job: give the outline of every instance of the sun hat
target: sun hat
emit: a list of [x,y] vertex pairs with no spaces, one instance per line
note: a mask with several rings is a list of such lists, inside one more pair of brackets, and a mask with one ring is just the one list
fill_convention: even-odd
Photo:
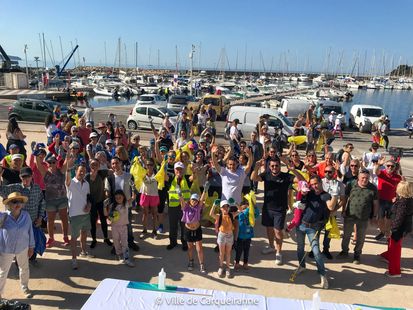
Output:
[[197,193],[193,193],[195,194],[192,194],[190,198],[191,200],[195,200],[199,201],[199,195]]
[[220,203],[220,208],[224,207],[226,205],[230,206],[229,205],[229,204],[228,200],[222,200]]
[[10,194],[9,194],[7,198],[8,199],[3,200],[3,204],[6,205],[11,201],[14,200],[19,200],[24,203],[26,203],[28,201],[28,197],[20,194],[19,192],[14,192]]
[[184,164],[181,162],[176,162],[174,165],[174,169],[180,168],[183,169],[185,168]]

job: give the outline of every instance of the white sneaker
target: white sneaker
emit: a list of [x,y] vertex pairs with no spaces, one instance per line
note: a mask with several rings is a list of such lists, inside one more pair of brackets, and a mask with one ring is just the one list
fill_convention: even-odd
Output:
[[221,279],[222,278],[225,276],[224,271],[224,270],[221,266],[218,270],[218,275]]
[[78,268],[78,266],[77,259],[73,258],[75,259],[72,259],[71,263],[72,267],[73,270],[77,270]]
[[281,265],[283,264],[282,259],[282,255],[280,254],[276,254],[276,259],[275,261],[276,265],[280,266]]
[[28,299],[33,297],[33,295],[31,291],[28,287],[23,287],[22,289],[24,294],[27,299],[28,297]]
[[135,267],[135,264],[129,259],[125,259],[127,260],[123,260],[123,264],[127,265],[129,267]]
[[321,280],[321,286],[323,289],[327,289],[329,288],[329,284],[326,276],[320,276]]
[[275,249],[269,246],[267,246],[263,249],[262,249],[261,253],[265,255],[267,254],[271,254],[271,253],[275,252]]

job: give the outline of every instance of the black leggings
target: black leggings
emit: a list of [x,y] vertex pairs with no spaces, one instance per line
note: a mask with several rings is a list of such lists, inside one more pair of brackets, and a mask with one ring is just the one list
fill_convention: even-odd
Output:
[[388,136],[382,136],[385,143],[385,149],[387,150],[388,149],[389,141]]
[[91,235],[93,240],[97,239],[96,238],[96,224],[98,216],[99,215],[102,230],[104,238],[107,239],[108,237],[108,227],[106,219],[106,216],[104,216],[103,207],[103,202],[99,202],[101,203],[92,204],[91,211],[90,210],[91,228]]
[[243,252],[244,254],[244,258],[243,262],[246,263],[248,263],[249,251],[251,243],[251,239],[242,239],[238,238],[236,242],[235,251],[236,249],[236,255],[235,262],[238,264],[240,261],[242,254]]

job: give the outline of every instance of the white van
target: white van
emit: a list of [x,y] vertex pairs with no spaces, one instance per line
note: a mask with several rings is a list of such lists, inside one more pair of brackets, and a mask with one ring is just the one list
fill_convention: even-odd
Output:
[[384,111],[380,106],[368,105],[352,105],[350,112],[349,127],[353,127],[357,128],[361,132],[371,132],[371,128],[373,123],[374,123],[380,119],[380,117],[384,116]]
[[280,114],[281,113],[286,117],[291,120],[294,121],[297,119],[299,114],[305,114],[305,113],[309,108],[309,107],[312,103],[313,102],[309,100],[299,99],[284,98],[283,100],[282,98],[279,109]]
[[[274,109],[257,107],[241,106],[234,106],[229,109],[227,120],[232,121],[235,119],[239,119],[240,123],[238,127],[246,138],[248,138],[252,132],[256,130],[256,125],[258,124],[260,116],[267,114],[270,116],[268,122],[269,130],[269,134],[272,135],[275,133],[275,127],[282,127],[283,132],[288,136],[292,135],[294,130],[293,125],[290,120],[285,117],[278,111]],[[230,126],[229,122],[226,126]]]

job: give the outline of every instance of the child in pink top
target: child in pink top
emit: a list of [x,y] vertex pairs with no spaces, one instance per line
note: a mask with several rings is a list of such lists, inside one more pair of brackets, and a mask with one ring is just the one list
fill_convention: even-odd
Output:
[[286,231],[288,232],[292,230],[292,229],[300,224],[302,215],[304,210],[306,206],[305,201],[305,197],[308,193],[310,191],[308,183],[304,181],[299,181],[298,183],[298,187],[297,200],[294,204],[294,216],[292,220],[288,225]]

